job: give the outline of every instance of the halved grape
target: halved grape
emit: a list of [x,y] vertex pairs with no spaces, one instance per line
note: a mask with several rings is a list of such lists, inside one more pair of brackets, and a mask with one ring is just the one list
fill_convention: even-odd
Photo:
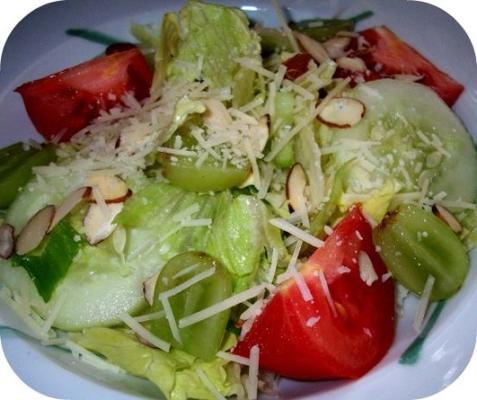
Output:
[[224,169],[221,164],[213,160],[208,160],[200,166],[196,166],[197,158],[175,157],[168,154],[162,154],[160,159],[163,170],[163,174],[172,184],[187,190],[195,192],[200,192],[219,191],[238,186],[247,179],[251,172],[250,166],[248,165],[242,169],[235,167],[230,164],[226,164]]
[[[215,159],[210,155],[201,165],[197,165],[198,157],[194,157],[176,156],[164,153],[160,153],[159,159],[164,175],[172,184],[192,192],[199,192],[220,191],[234,187],[240,186],[251,174],[251,167],[249,162],[245,162],[243,167],[239,168],[229,163],[224,163]],[[190,118],[188,123],[177,131],[185,149],[192,149],[196,147],[197,143],[196,139],[189,134],[190,123],[200,124],[200,120]],[[173,147],[175,136],[164,145],[168,147]]]
[[465,280],[469,267],[469,259],[466,249],[455,233],[443,222],[431,213],[413,205],[405,205],[390,213],[373,232],[374,243],[381,248],[380,255],[395,279],[415,294],[421,295],[425,284],[430,274],[435,278],[431,300],[439,300],[449,298],[459,290]]
[[[211,276],[196,283],[177,294],[168,298],[174,317],[175,321],[213,305],[231,296],[232,292],[232,280],[230,274],[222,264],[214,258],[202,252],[186,252],[172,258],[165,266],[161,272],[155,288],[155,298],[153,307],[156,312],[164,309],[161,300],[161,294],[214,267],[215,271]],[[179,330],[181,343],[175,340],[172,333],[167,319],[160,319],[152,322],[151,331],[159,337],[171,343],[176,347],[184,350],[204,360],[212,360],[221,347],[230,313],[229,309],[203,321]]]

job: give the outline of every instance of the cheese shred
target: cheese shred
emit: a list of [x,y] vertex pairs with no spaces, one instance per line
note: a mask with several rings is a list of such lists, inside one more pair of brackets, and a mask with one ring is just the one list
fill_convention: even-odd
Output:
[[419,303],[417,312],[414,319],[413,326],[416,332],[420,332],[422,328],[425,317],[427,311],[435,280],[434,276],[429,275],[425,284]]

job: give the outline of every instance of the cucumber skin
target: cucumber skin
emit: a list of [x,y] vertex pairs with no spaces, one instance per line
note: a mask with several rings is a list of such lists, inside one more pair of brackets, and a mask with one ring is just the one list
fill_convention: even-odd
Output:
[[2,166],[7,159],[14,155],[25,151],[24,148],[24,144],[21,142],[19,142],[0,149],[0,166]]

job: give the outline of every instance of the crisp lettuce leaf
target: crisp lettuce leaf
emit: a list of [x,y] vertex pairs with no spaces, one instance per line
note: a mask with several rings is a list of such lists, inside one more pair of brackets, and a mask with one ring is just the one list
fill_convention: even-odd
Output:
[[[188,251],[208,251],[222,261],[235,278],[236,287],[247,288],[254,279],[266,244],[261,221],[264,204],[250,196],[241,196],[234,200],[228,191],[212,195],[189,192],[171,185],[150,180],[144,188],[136,191],[126,203],[123,210],[116,218],[121,236],[116,238],[116,232],[103,242],[95,246],[84,245],[77,253],[66,275],[59,284],[48,303],[38,294],[28,274],[16,274],[9,261],[6,266],[0,266],[0,279],[11,289],[21,293],[27,287],[28,293],[21,295],[34,304],[40,315],[47,316],[60,298],[62,305],[55,321],[55,327],[67,330],[75,330],[97,326],[110,326],[118,323],[118,315],[123,312],[135,313],[146,307],[141,286],[145,280],[159,271],[166,262],[175,255]],[[21,228],[24,218],[22,212],[32,215],[44,204],[60,203],[72,184],[60,178],[61,185],[54,187],[65,195],[52,190],[40,192],[40,187],[35,185],[35,192],[25,191],[16,202],[8,216]],[[212,226],[187,227],[180,222],[188,219],[184,212],[188,210],[196,210],[189,213],[189,217],[195,219],[212,219]],[[82,222],[84,209],[80,208],[70,218]]]
[[391,201],[395,194],[399,192],[400,188],[401,187],[391,180],[387,180],[382,188],[372,193],[369,198],[362,203],[362,209],[365,215],[370,217],[375,223],[379,224],[384,218],[390,206]]
[[168,353],[143,345],[132,335],[119,330],[106,328],[92,328],[79,333],[69,334],[72,340],[87,349],[103,356],[111,362],[133,375],[145,378],[157,385],[167,399],[178,400],[196,399],[215,400],[214,396],[199,378],[197,371],[202,370],[217,389],[224,396],[231,396],[238,393],[241,386],[239,378],[230,373],[227,367],[228,362],[218,358],[210,362],[204,362],[182,351],[173,349]]
[[224,197],[216,217],[206,249],[209,254],[218,258],[228,269],[233,274],[236,292],[247,288],[253,280],[257,271],[265,243],[265,239],[262,233],[262,216],[266,209],[262,202],[251,196],[240,195],[234,199]]
[[133,36],[138,40],[140,45],[145,48],[158,48],[160,45],[161,32],[162,28],[157,26],[149,25],[145,25],[133,23],[130,27],[130,31]]
[[240,69],[236,61],[237,57],[253,57],[260,61],[260,46],[257,34],[248,28],[248,20],[245,14],[238,9],[212,4],[206,4],[192,0],[179,12],[178,18],[180,41],[177,51],[177,55],[168,67],[168,77],[172,79],[183,79],[190,81],[205,79],[210,80],[213,86],[217,87],[234,86],[234,78]]
[[174,112],[171,124],[166,135],[162,138],[161,142],[167,142],[180,127],[187,121],[188,117],[194,114],[202,114],[207,110],[203,102],[196,100],[192,100],[188,97],[184,97],[179,99],[175,106]]
[[151,89],[152,94],[158,93],[167,78],[167,69],[170,62],[176,57],[180,40],[178,19],[176,13],[166,13],[164,16],[158,42],[156,44],[155,65],[155,69],[153,81]]

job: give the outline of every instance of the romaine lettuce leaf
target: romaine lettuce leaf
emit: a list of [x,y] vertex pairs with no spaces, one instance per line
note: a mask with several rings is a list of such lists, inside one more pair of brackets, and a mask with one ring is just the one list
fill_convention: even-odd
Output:
[[247,288],[255,277],[265,245],[265,237],[262,228],[262,216],[266,209],[262,202],[251,196],[240,195],[236,198],[224,197],[218,208],[218,212],[206,248],[207,252],[221,261],[233,275],[235,291],[240,291]]
[[260,61],[260,46],[258,36],[255,32],[249,29],[247,17],[241,10],[214,4],[206,4],[192,0],[179,12],[178,19],[180,43],[177,49],[177,56],[173,59],[168,67],[168,77],[172,79],[183,79],[190,81],[205,79],[210,80],[214,87],[234,86],[234,78],[240,69],[236,61],[237,57],[253,57]]
[[165,13],[163,20],[161,30],[157,44],[157,47],[155,57],[155,69],[153,81],[151,89],[152,94],[158,93],[167,77],[167,69],[169,64],[177,54],[180,41],[179,32],[179,27],[177,14],[173,13]]
[[241,386],[239,378],[228,372],[227,361],[217,358],[210,362],[204,362],[182,351],[173,349],[168,353],[143,345],[132,335],[119,330],[106,328],[91,328],[79,333],[69,334],[72,340],[87,349],[103,356],[111,362],[133,375],[146,378],[158,386],[167,399],[178,400],[196,399],[215,400],[214,394],[203,384],[196,371],[201,370],[223,396],[231,396],[238,393]]

